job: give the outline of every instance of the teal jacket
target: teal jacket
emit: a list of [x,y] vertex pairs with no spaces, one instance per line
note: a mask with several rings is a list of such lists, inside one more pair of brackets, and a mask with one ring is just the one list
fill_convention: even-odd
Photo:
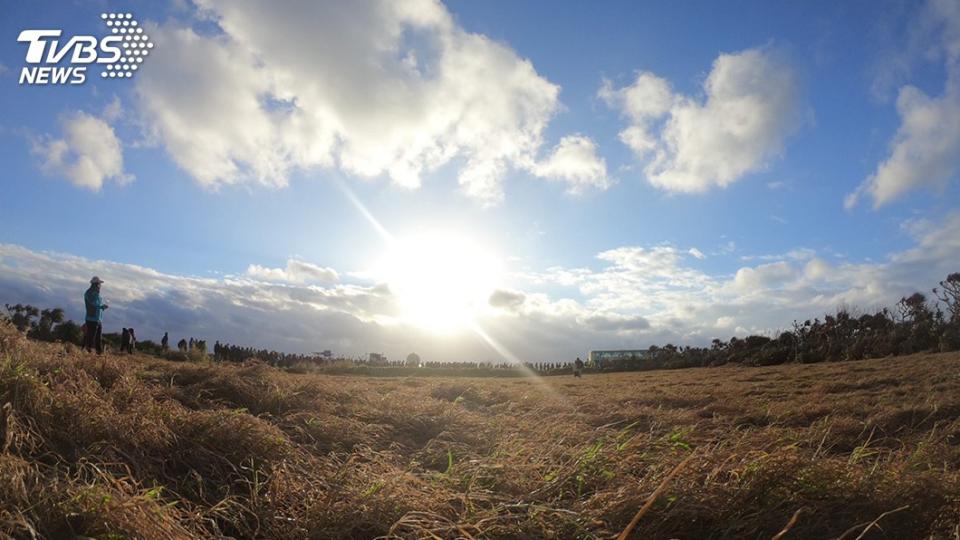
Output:
[[95,322],[102,322],[103,304],[99,293],[92,287],[85,292],[84,297],[86,312],[86,321]]

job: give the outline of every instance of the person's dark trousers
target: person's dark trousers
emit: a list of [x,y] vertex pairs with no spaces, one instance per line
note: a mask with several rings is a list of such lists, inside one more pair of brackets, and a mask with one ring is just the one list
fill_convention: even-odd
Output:
[[102,323],[98,322],[86,321],[85,325],[84,346],[84,350],[89,351],[96,349],[97,354],[102,354],[103,350],[102,343]]

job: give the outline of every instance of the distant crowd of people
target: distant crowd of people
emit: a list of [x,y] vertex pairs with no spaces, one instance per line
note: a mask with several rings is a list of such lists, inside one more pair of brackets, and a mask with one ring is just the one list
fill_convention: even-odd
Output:
[[[419,366],[412,366],[413,367],[422,367],[456,369],[525,369],[531,371],[544,373],[575,369],[583,370],[584,364],[579,358],[573,362],[542,362],[532,363],[528,362],[521,364],[498,362],[464,362],[460,361],[423,363]],[[400,361],[392,361],[381,365],[393,367],[411,367],[411,364]],[[354,362],[361,365],[369,363],[361,360],[355,360]]]
[[234,362],[239,363],[252,358],[257,358],[272,365],[280,367],[288,367],[300,363],[308,363],[321,364],[333,362],[332,358],[317,354],[312,355],[284,353],[271,350],[232,345],[216,341],[213,349],[214,359],[218,361]]
[[[177,348],[179,352],[187,353],[196,350],[205,355],[207,351],[207,345],[206,340],[191,337],[188,339],[184,338],[178,341]],[[164,351],[168,350],[167,346],[163,344],[164,340],[168,342],[168,335],[166,332],[161,342],[161,345]]]

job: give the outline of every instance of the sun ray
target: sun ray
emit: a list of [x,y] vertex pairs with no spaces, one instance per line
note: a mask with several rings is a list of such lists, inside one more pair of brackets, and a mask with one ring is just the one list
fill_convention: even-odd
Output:
[[335,182],[347,198],[388,245],[394,243],[394,237],[376,218],[360,200],[349,186],[340,179],[336,179]]
[[564,404],[568,404],[568,400],[539,375],[527,366],[505,346],[489,334],[478,322],[474,321],[469,328],[482,339],[503,358],[520,369],[525,378],[531,379],[550,397]]
[[[440,238],[436,235],[428,235],[424,238],[399,240],[385,228],[344,182],[338,181],[339,186],[347,198],[383,239],[391,253],[387,260],[392,269],[383,269],[388,276],[392,274],[393,287],[397,287],[401,302],[406,304],[408,322],[429,327],[442,333],[454,326],[467,328],[478,336],[502,358],[521,371],[524,377],[532,380],[551,398],[566,404],[566,399],[507,348],[484,329],[478,320],[480,307],[471,303],[481,300],[484,308],[495,284],[493,279],[500,269],[492,257],[484,254],[478,249],[461,249],[470,242],[465,238]],[[443,273],[465,273],[470,274],[451,281]],[[439,282],[449,284],[438,291],[431,291]],[[460,245],[460,253],[450,253],[448,249]],[[444,260],[455,261],[455,266],[438,264]],[[423,269],[431,270],[423,276]]]

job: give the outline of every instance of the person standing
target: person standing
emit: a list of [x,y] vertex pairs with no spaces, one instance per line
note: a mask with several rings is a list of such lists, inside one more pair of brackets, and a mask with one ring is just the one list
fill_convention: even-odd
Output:
[[127,354],[133,354],[136,347],[136,337],[134,328],[127,328],[127,339],[125,340],[126,350]]
[[161,347],[164,352],[168,351],[169,347],[169,341],[168,332],[165,332],[161,340]]
[[584,363],[578,356],[574,363],[574,376],[580,378],[581,374],[584,367]]
[[88,352],[95,348],[98,355],[103,353],[102,340],[102,314],[109,306],[103,303],[100,294],[101,286],[103,282],[99,277],[95,276],[90,281],[90,286],[84,294],[84,299],[86,315],[85,318],[84,350]]

